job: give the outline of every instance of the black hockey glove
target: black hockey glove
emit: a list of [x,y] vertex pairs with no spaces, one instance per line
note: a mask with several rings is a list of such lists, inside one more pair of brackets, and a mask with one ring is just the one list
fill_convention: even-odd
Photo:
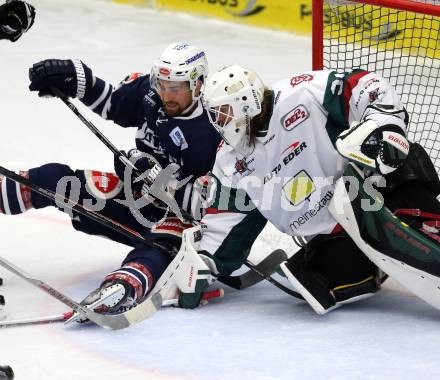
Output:
[[10,0],[5,3],[7,4],[0,5],[0,39],[7,39],[14,42],[20,38],[26,31],[30,29],[34,22],[35,16],[35,9],[32,5],[20,0]]
[[34,64],[29,70],[29,78],[31,82],[28,88],[32,91],[38,91],[38,96],[56,96],[51,89],[53,86],[67,97],[77,98],[82,99],[88,88],[92,88],[94,84],[94,78],[91,69],[89,68],[79,60],[70,60],[48,59]]
[[[146,173],[146,178],[147,182],[152,183],[155,178],[154,174],[162,169],[158,161],[152,156],[142,152],[136,149],[132,149],[127,153],[121,151],[136,167],[142,174]],[[127,169],[127,173],[130,174],[131,187],[134,193],[138,193],[144,195],[148,195],[142,193],[146,192],[143,190],[144,180],[136,181],[136,175],[131,169]],[[126,165],[120,161],[119,157],[115,155],[114,158],[114,165],[115,171],[118,176],[125,186],[127,185],[125,182],[125,175]]]

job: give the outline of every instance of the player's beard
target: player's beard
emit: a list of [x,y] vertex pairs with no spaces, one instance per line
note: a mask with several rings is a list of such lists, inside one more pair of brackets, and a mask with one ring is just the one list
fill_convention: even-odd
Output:
[[182,108],[177,102],[168,102],[163,105],[166,114],[170,117],[175,117],[181,115],[184,110]]

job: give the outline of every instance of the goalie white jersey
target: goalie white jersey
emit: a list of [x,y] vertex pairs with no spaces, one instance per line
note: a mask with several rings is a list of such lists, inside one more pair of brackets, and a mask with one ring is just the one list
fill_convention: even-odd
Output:
[[264,224],[255,222],[255,233],[252,233],[253,215],[260,213],[281,231],[290,235],[309,236],[331,233],[338,224],[327,210],[334,193],[334,182],[340,177],[347,162],[335,149],[336,137],[353,122],[368,118],[374,120],[379,126],[392,123],[405,129],[404,112],[384,113],[373,105],[383,104],[398,110],[404,109],[393,88],[382,78],[366,71],[356,70],[343,74],[327,71],[308,72],[273,84],[273,112],[268,125],[260,131],[254,146],[246,157],[240,156],[223,142],[217,154],[210,193],[211,206],[203,219],[207,227],[202,239],[201,248],[216,256],[229,255],[225,250],[231,241],[241,242],[245,239],[254,239]]

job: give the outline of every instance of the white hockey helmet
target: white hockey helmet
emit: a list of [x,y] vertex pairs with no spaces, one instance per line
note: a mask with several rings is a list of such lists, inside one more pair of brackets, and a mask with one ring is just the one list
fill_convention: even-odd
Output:
[[198,47],[185,43],[172,43],[165,49],[157,61],[153,63],[150,75],[150,83],[152,88],[158,91],[158,80],[175,81],[188,81],[191,89],[194,102],[198,100],[201,95],[196,95],[195,90],[197,85],[197,81],[200,80],[204,83],[208,72],[208,64],[205,52]]
[[204,94],[204,102],[211,123],[221,135],[226,142],[236,150],[242,152],[244,147],[248,144],[248,139],[250,123],[251,118],[261,113],[261,104],[263,100],[265,87],[259,76],[251,70],[235,64],[222,68],[207,79]]

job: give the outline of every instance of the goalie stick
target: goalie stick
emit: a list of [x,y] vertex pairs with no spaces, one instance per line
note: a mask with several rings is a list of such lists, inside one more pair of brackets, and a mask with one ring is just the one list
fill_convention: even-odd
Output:
[[[244,273],[238,276],[218,276],[217,279],[223,283],[235,289],[240,290],[245,289],[258,283],[264,280],[264,278],[251,269]],[[282,262],[287,260],[288,258],[287,254],[281,249],[277,249],[272,252],[259,263],[260,264],[255,265],[255,268],[260,271],[262,275],[266,276],[270,276],[277,268]]]
[[117,314],[99,314],[86,308],[41,280],[34,278],[4,258],[0,257],[0,265],[28,282],[32,285],[40,289],[71,308],[76,312],[83,315],[90,320],[102,327],[114,330],[122,329],[140,322],[154,314],[162,305],[162,294],[159,292],[155,292],[144,301],[133,308],[123,313]]

